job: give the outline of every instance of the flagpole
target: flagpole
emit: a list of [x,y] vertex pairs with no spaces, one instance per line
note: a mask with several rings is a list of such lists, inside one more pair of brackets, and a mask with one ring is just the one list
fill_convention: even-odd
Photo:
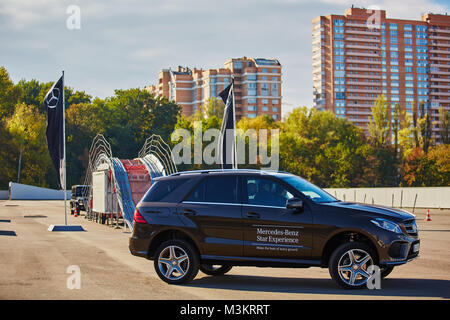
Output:
[[[62,71],[62,110],[62,118],[63,122],[62,126],[63,142],[63,149],[62,161],[60,160],[58,169],[60,177],[59,179],[60,181],[61,189],[63,189],[64,195],[64,205],[65,221],[65,225],[49,225],[48,231],[54,232],[59,231],[85,231],[81,225],[68,225],[67,218],[67,195],[66,188],[67,190],[66,181],[66,146],[65,123],[65,104],[64,75],[64,71]],[[60,131],[58,131],[58,141],[60,145]],[[61,156],[60,149],[59,147],[58,152],[59,159]],[[59,101],[58,101],[55,107],[59,106]],[[60,129],[59,123],[57,128]],[[62,178],[61,175],[61,169],[62,171]],[[60,98],[59,94],[57,98]]]
[[62,72],[62,78],[63,78],[62,82],[63,96],[62,94],[63,100],[63,111],[62,109],[63,115],[63,145],[64,149],[63,168],[63,180],[64,184],[63,186],[64,198],[65,224],[67,227],[67,208],[66,201],[67,203],[66,180],[66,146],[65,125],[65,92],[64,87],[65,89],[64,69]]
[[233,96],[232,94],[233,102],[233,114],[234,120],[233,118],[233,123],[234,129],[233,127],[234,135],[234,164],[232,167],[233,169],[237,169],[238,168],[237,157],[237,147],[236,128],[236,115],[235,102],[234,83],[234,76],[232,76],[232,90]]

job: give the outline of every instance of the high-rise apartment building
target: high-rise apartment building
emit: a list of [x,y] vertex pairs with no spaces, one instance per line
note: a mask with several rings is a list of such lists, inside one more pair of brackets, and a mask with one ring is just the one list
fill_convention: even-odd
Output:
[[235,97],[236,119],[239,120],[243,117],[253,118],[262,114],[266,114],[276,120],[281,120],[281,65],[278,60],[242,57],[226,61],[223,68],[206,70],[193,68],[179,67],[175,70],[165,69],[159,71],[158,84],[146,88],[156,95],[163,96],[174,101],[182,107],[182,114],[189,116],[193,114],[212,97],[217,97],[224,88],[230,84],[232,76],[234,79],[234,89]]
[[398,103],[401,109],[411,113],[422,100],[435,123],[434,129],[435,137],[439,140],[437,124],[438,120],[438,110],[440,106],[450,111],[450,16],[439,14],[424,14],[420,21],[386,18],[385,10],[376,10],[352,8],[345,11],[345,15],[320,16],[313,20],[312,36],[313,52],[313,77],[314,107],[323,110],[330,110],[338,117],[346,117],[356,125],[367,130],[372,105],[379,95],[384,94],[390,107]]

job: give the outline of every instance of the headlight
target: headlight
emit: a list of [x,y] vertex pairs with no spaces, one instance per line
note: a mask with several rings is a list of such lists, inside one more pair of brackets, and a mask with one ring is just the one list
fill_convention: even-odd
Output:
[[379,218],[377,218],[370,221],[379,227],[392,232],[401,234],[402,232],[402,231],[399,225],[391,221],[385,219]]

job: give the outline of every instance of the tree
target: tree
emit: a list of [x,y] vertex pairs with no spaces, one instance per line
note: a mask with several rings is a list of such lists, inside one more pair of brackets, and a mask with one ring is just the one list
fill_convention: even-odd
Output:
[[391,131],[391,126],[388,117],[388,107],[384,95],[380,95],[375,102],[372,108],[372,115],[369,121],[368,129],[369,133],[369,139],[370,149],[368,154],[369,166],[374,172],[373,176],[376,180],[372,180],[371,186],[392,186],[397,184],[398,169],[397,164],[397,155],[390,141],[389,135]]
[[74,95],[69,95],[69,101],[78,102],[70,105],[66,113],[67,151],[68,181],[73,184],[82,182],[88,162],[88,151],[93,138],[100,132],[110,142],[115,156],[122,158],[135,158],[147,138],[152,134],[158,134],[162,136],[163,140],[167,141],[176,123],[180,107],[164,98],[156,98],[146,90],[137,89],[116,90],[114,96],[103,99],[96,98],[90,103],[89,96],[82,92],[76,91]]
[[414,138],[415,148],[419,148],[420,146],[419,131],[418,127],[419,129],[418,121],[419,123],[418,116],[418,108],[415,108],[414,106],[414,102],[412,103],[413,105],[413,134]]
[[432,143],[432,126],[431,115],[430,115],[428,110],[425,110],[425,102],[421,101],[419,105],[420,107],[420,118],[418,122],[419,129],[421,136],[421,141],[423,150],[426,154],[428,151],[428,149]]
[[348,187],[365,184],[364,175],[366,164],[367,145],[361,130],[345,119],[337,118],[331,113],[327,111],[321,112],[314,109],[309,110],[304,107],[295,109],[291,112],[284,123],[280,124],[280,159],[281,169],[301,176],[322,187]]
[[215,116],[220,119],[224,118],[223,117],[224,109],[225,106],[222,100],[215,97],[211,97],[206,101],[202,107],[202,112],[204,117],[209,118],[207,117]]
[[396,102],[394,106],[393,119],[393,123],[392,130],[394,138],[394,148],[395,158],[398,159],[399,140],[400,122],[400,105]]
[[450,185],[450,146],[448,145],[431,146],[426,154],[422,148],[415,148],[411,154],[408,157],[403,168],[403,185],[414,187],[445,186]]
[[446,144],[442,144],[431,148],[430,149],[427,155],[429,160],[433,165],[435,181],[433,181],[435,186],[450,186],[450,145]]
[[5,68],[2,65],[0,68],[0,119],[13,115],[15,105],[18,95],[17,91],[14,86],[14,84],[10,78],[9,74]]
[[400,152],[402,156],[407,156],[413,150],[415,146],[414,129],[412,126],[412,120],[410,114],[404,110],[401,113],[400,129],[398,132]]
[[[40,108],[44,96],[40,93],[43,91],[43,85],[39,81],[34,79],[27,81],[25,79],[21,79],[15,86],[18,92],[18,102],[27,105],[32,105]],[[42,109],[41,111],[46,111]]]
[[369,120],[368,128],[369,136],[375,146],[379,147],[382,146],[386,146],[389,140],[388,137],[390,130],[390,123],[388,117],[388,107],[384,96],[383,94],[378,97],[373,106],[371,110],[373,114]]
[[6,128],[5,121],[0,121],[0,146],[1,144],[0,153],[0,160],[2,165],[2,169],[0,171],[0,189],[4,190],[8,189],[8,185],[9,181],[15,181],[17,178],[17,150],[16,146],[12,143],[13,137]]
[[47,147],[45,134],[46,128],[45,116],[39,113],[36,107],[23,104],[18,104],[15,109],[14,114],[6,120],[6,127],[11,136],[16,149],[18,168],[21,167],[20,183],[22,183],[40,186],[48,186],[46,178],[47,171],[52,167],[50,158]]
[[[267,115],[260,115],[255,118],[250,118],[244,117],[237,123],[236,127],[238,130],[236,135],[237,141],[237,147],[239,168],[243,168],[260,169],[261,167],[265,168],[273,165],[275,170],[275,164],[279,162],[280,154],[272,154],[272,146],[274,147],[273,151],[276,151],[276,145],[272,141],[272,129],[279,129],[281,123],[276,121],[271,117]],[[240,149],[241,144],[245,148],[244,150]]]
[[66,138],[67,180],[67,185],[79,184],[83,183],[85,174],[89,160],[89,149],[92,141],[97,133],[105,134],[105,124],[102,120],[102,100],[98,99],[93,103],[86,103],[72,104],[66,111]]
[[445,144],[450,144],[450,116],[449,111],[443,110],[445,109],[441,106],[439,109],[439,121],[438,125],[439,129],[439,134],[441,138],[442,143]]
[[102,117],[106,128],[106,137],[110,140],[113,150],[116,146],[115,153],[118,157],[127,158],[131,158],[135,157],[144,143],[146,138],[153,134],[159,134],[167,142],[176,123],[180,108],[177,104],[170,102],[164,98],[156,98],[146,90],[136,88],[124,90],[115,90],[115,95],[105,99]]

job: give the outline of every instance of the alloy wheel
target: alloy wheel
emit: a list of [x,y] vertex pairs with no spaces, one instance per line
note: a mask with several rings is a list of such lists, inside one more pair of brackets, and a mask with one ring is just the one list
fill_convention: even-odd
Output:
[[186,252],[180,246],[171,245],[162,250],[158,258],[158,266],[160,271],[162,275],[169,280],[177,280],[183,278],[186,274],[189,269],[189,258]]
[[361,249],[352,249],[345,252],[341,257],[338,263],[338,273],[342,281],[351,286],[360,286],[367,282],[371,275],[368,270],[368,266],[373,265],[373,260],[369,253]]

